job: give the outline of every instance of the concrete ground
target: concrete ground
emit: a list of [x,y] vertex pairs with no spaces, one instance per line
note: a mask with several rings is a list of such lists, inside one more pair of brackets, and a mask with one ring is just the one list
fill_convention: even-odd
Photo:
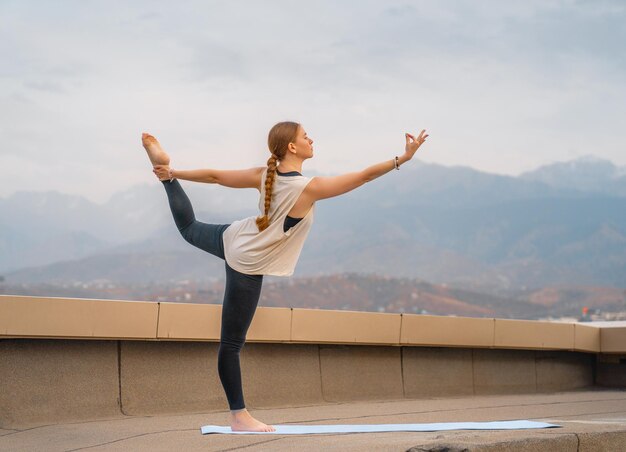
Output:
[[340,450],[345,451],[375,450],[380,451],[514,451],[626,451],[626,391],[592,389],[561,393],[479,396],[450,398],[332,403],[314,406],[261,409],[248,408],[262,422],[280,424],[367,424],[484,421],[526,419],[559,424],[563,428],[509,431],[459,431],[422,433],[408,432],[302,435],[201,435],[201,425],[226,425],[227,411],[203,413],[144,416],[123,416],[107,419],[27,426],[13,430],[0,429],[0,450],[7,451],[227,451],[236,449],[274,451]]

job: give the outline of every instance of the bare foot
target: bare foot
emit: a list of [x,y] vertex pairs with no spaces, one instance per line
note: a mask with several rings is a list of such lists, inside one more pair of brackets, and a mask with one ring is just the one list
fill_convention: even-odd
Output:
[[229,415],[231,428],[232,431],[248,431],[271,432],[276,430],[273,426],[269,426],[257,420],[253,417],[250,414],[246,409],[233,412],[232,410]]
[[151,162],[153,166],[159,165],[168,166],[170,162],[169,156],[161,147],[159,143],[156,138],[149,134],[143,132],[142,137],[142,143],[144,147],[147,152]]

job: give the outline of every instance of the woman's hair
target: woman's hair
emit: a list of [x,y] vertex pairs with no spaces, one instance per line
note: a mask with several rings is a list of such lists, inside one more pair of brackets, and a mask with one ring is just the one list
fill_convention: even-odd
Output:
[[268,216],[272,194],[272,190],[276,172],[277,163],[285,157],[287,150],[288,144],[296,140],[298,129],[300,127],[299,123],[287,121],[275,124],[268,133],[268,148],[272,155],[267,162],[268,170],[265,185],[264,215],[257,217],[256,222],[259,232],[264,230],[269,226],[270,220]]

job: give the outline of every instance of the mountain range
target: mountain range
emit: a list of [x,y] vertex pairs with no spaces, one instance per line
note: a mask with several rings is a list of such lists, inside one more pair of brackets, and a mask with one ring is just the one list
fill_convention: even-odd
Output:
[[[369,273],[420,280],[497,293],[567,284],[626,287],[626,169],[597,158],[589,157],[548,165],[515,177],[491,174],[464,167],[448,167],[414,161],[343,196],[321,201],[317,204],[315,222],[303,250],[294,276],[308,277],[348,272]],[[223,262],[189,246],[182,240],[173,224],[163,189],[156,183],[118,192],[105,204],[95,204],[82,197],[52,192],[19,192],[0,200],[0,272],[9,283],[69,282],[103,280],[122,282],[178,281],[183,279],[212,280],[224,277]],[[223,224],[257,213],[258,192],[182,182],[201,221]]]

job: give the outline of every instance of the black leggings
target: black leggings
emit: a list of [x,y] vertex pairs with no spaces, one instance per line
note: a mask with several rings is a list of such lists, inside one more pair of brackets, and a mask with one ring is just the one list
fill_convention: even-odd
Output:
[[[250,275],[241,273],[231,268],[225,261],[226,275],[226,281],[222,312],[220,343],[218,354],[218,372],[231,410],[237,410],[245,408],[242,385],[239,355],[244,345],[247,331],[251,323],[260,297],[263,275]],[[184,239],[191,244],[224,260],[223,232],[229,225],[206,224],[196,220],[191,203],[177,180],[163,182],[168,198],[170,207],[177,227]]]

